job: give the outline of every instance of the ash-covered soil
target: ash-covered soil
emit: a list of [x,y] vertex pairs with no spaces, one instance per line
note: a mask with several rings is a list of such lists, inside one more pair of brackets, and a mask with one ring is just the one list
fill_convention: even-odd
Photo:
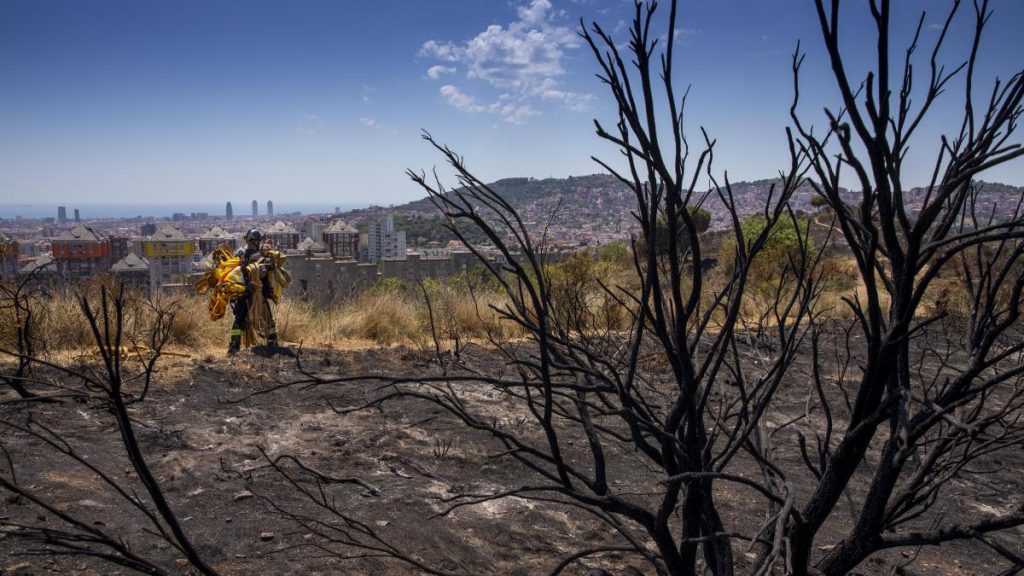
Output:
[[[291,357],[263,357],[247,351],[238,357],[165,358],[145,401],[130,405],[142,451],[183,527],[204,557],[222,574],[420,574],[414,566],[343,546],[353,532],[380,537],[377,543],[439,570],[471,574],[545,575],[572,553],[598,545],[621,543],[610,528],[566,505],[511,496],[446,512],[455,494],[490,494],[538,482],[535,474],[497,455],[504,449],[487,435],[467,429],[439,407],[418,399],[399,399],[352,413],[343,411],[380,395],[382,382],[368,379],[325,385],[290,386],[260,394],[278,383],[304,379]],[[9,457],[0,454],[0,467],[12,465],[17,483],[41,495],[56,508],[125,540],[136,553],[157,560],[169,573],[191,573],[182,553],[152,535],[149,521],[93,473],[39,440],[4,425],[0,437]],[[79,400],[48,404],[6,403],[0,410],[1,421],[23,427],[29,417],[55,434],[134,497],[150,503],[127,458],[113,417],[101,402]],[[869,574],[992,574],[1007,568],[1006,561],[978,543],[966,542],[930,549],[889,552],[861,566]],[[426,353],[406,348],[341,351],[304,350],[302,367],[323,377],[382,374],[426,374],[435,370]],[[132,571],[84,557],[54,555],[46,544],[29,545],[12,536],[13,528],[0,535],[0,574],[128,574]],[[967,485],[953,487],[941,513],[955,516],[1007,504],[1023,490],[1024,453],[1002,454],[1001,472],[988,478],[989,488]],[[492,389],[463,383],[465,393],[489,401],[494,416],[523,435],[539,434],[522,408]],[[718,500],[727,523],[761,524],[760,501],[750,493],[720,483]],[[616,488],[646,490],[654,478],[631,451],[609,452]],[[0,517],[6,522],[62,527],[60,519],[17,497],[0,501]],[[565,573],[582,575],[599,566],[619,574],[654,574],[636,556],[612,554],[574,564]],[[290,458],[277,461],[294,483],[267,462],[285,455],[334,479],[358,478],[364,483],[316,483]],[[791,391],[783,390],[779,410],[798,414],[805,409],[806,392],[794,381]],[[478,350],[477,364],[501,371],[500,359]],[[738,574],[752,555],[737,543]],[[1024,537],[1020,529],[999,536],[1005,541]],[[799,454],[781,454],[780,461],[798,464]],[[793,415],[780,412],[770,420],[784,422]],[[917,560],[905,568],[898,567],[919,553]],[[586,450],[579,442],[567,450]]]

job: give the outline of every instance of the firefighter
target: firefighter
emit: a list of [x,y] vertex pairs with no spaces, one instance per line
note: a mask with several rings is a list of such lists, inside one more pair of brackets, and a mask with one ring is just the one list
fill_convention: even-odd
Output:
[[[246,291],[232,302],[234,318],[228,352],[229,355],[235,355],[240,350],[243,331],[247,329],[247,323],[251,321],[250,314],[262,312],[263,318],[261,323],[265,328],[267,347],[271,352],[279,349],[276,330],[276,326],[270,306],[274,291],[270,276],[270,259],[264,259],[263,235],[258,229],[252,228],[244,236],[246,248],[237,250],[236,255],[241,259],[240,266],[245,269]],[[260,311],[252,310],[255,298],[256,305],[260,307]],[[260,293],[258,298],[254,293],[258,285]]]

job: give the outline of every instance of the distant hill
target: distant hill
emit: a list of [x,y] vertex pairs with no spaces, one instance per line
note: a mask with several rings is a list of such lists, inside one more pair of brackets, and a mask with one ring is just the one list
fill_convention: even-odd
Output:
[[[544,202],[555,196],[565,195],[584,190],[601,190],[614,195],[624,194],[629,192],[614,176],[605,174],[596,174],[581,176],[570,176],[566,178],[549,178],[545,179],[525,178],[505,178],[487,185],[497,192],[512,205],[517,208],[536,202]],[[395,207],[395,211],[410,212],[437,211],[429,198],[419,200]]]
[[[549,238],[568,246],[611,242],[639,231],[632,213],[635,208],[635,199],[631,191],[614,177],[606,174],[559,178],[507,178],[488,184],[515,208],[531,230],[540,235],[546,231]],[[419,200],[386,208],[374,207],[346,212],[342,217],[364,230],[367,221],[394,214],[397,229],[406,230],[409,245],[422,245],[431,241],[447,242],[455,237],[444,226],[438,210],[428,197]],[[773,186],[779,184],[778,178],[731,183],[733,199],[741,215],[761,212]],[[1013,207],[1007,199],[1024,193],[1024,188],[995,183],[978,182],[983,186],[980,204],[986,209],[995,208],[998,218]],[[711,191],[704,205],[712,215],[711,230],[731,227],[730,218],[716,192]],[[791,203],[795,210],[814,212],[811,201],[815,194],[811,185],[805,184],[794,193]],[[917,209],[924,197],[924,189],[916,188],[907,192],[907,204],[911,211]],[[852,204],[858,201],[859,194],[844,189],[843,193]],[[482,240],[481,236],[474,236],[474,240]]]
[[[571,245],[592,240],[603,242],[626,238],[635,225],[630,213],[635,203],[632,193],[611,175],[588,175],[576,177],[539,179],[529,178],[511,178],[499,180],[488,185],[516,209],[530,230],[541,236],[547,231],[547,238],[560,244]],[[432,241],[447,242],[455,237],[445,229],[438,210],[428,197],[416,201],[387,208],[375,207],[348,212],[341,216],[361,227],[361,223],[390,214],[395,217],[396,228],[407,231],[407,242],[411,245],[420,245]]]

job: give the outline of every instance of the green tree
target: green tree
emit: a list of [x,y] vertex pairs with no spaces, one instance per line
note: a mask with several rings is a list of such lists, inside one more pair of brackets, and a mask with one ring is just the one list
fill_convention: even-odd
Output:
[[[659,258],[665,258],[670,252],[671,227],[666,216],[663,212],[656,220],[656,229],[654,233],[656,247]],[[709,229],[712,215],[705,209],[691,205],[688,209],[697,234],[702,234]],[[686,258],[692,257],[690,250],[690,237],[685,223],[681,217],[676,227],[676,240],[679,254]],[[641,254],[646,253],[646,236],[637,239],[637,252]]]

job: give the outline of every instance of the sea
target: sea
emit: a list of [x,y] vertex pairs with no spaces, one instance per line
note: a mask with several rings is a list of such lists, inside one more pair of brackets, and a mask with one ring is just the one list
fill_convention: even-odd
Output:
[[[68,220],[74,219],[74,210],[78,208],[81,219],[117,218],[121,219],[140,218],[159,218],[170,217],[177,212],[189,215],[193,213],[206,213],[212,218],[224,217],[225,211],[225,202],[215,203],[141,204],[116,204],[112,203],[80,204],[64,204]],[[321,202],[317,203],[290,203],[286,201],[274,201],[274,215],[296,214],[321,214],[367,207],[369,204]],[[58,204],[24,203],[0,203],[0,220],[27,219],[57,218]],[[251,203],[241,203],[233,204],[233,216],[243,218],[251,215]],[[261,202],[259,206],[259,216],[265,216],[266,203]]]

